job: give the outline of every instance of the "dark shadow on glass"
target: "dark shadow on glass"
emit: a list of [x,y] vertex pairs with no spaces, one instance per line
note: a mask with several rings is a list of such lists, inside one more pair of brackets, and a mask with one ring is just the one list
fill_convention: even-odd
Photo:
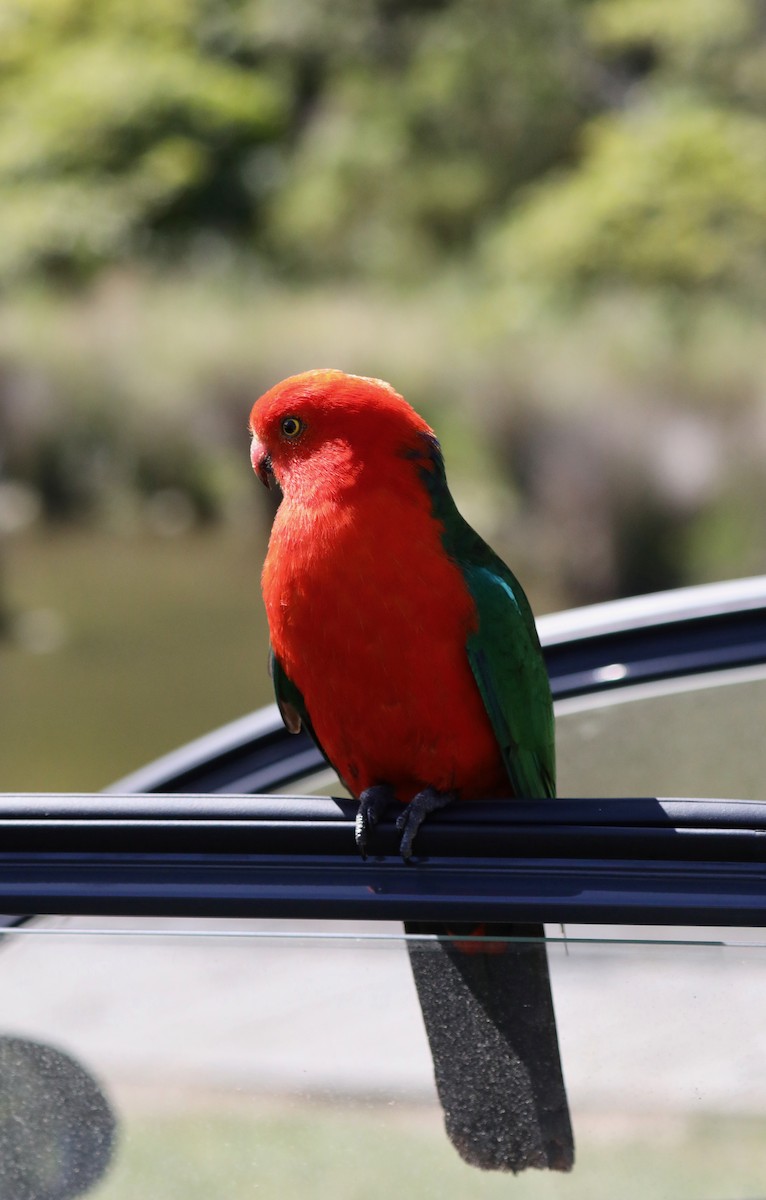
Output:
[[115,1115],[99,1086],[88,1072],[70,1056],[48,1045],[4,1035],[0,1040],[0,1197],[4,1200],[72,1200],[90,1190],[105,1174],[112,1157],[117,1127]]

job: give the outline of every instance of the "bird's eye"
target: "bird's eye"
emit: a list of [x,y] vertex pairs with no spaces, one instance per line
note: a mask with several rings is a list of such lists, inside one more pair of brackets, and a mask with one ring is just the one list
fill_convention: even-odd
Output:
[[294,416],[287,416],[281,422],[281,431],[284,436],[289,439],[294,439],[298,437],[304,428],[303,422],[298,418]]

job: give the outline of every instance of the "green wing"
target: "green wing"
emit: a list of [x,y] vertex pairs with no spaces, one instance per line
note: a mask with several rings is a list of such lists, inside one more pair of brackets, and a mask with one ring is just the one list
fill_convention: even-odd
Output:
[[296,734],[300,732],[302,727],[306,728],[313,738],[313,732],[303,698],[299,690],[288,677],[270,645],[269,650],[269,672],[273,684],[276,701],[281,715],[285,725],[291,733]]
[[548,676],[528,601],[518,582],[508,568],[486,547],[495,562],[490,565],[469,561],[460,562],[468,586],[476,603],[479,623],[477,631],[466,641],[469,660],[502,753],[506,768],[516,795],[529,798],[551,798],[555,796],[555,748],[553,710]]
[[549,798],[555,796],[555,750],[553,709],[549,681],[533,617],[526,595],[510,569],[466,522],[457,509],[448,488],[439,444],[429,439],[429,466],[421,473],[431,495],[434,514],[442,525],[445,550],[460,568],[476,605],[479,626],[467,641],[467,654],[516,796],[528,798]]

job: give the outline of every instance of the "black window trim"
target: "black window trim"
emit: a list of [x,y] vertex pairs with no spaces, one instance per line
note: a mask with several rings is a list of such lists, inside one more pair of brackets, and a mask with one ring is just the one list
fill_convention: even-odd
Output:
[[420,856],[408,865],[398,858],[396,830],[390,819],[376,830],[375,854],[362,862],[353,842],[354,803],[317,797],[207,796],[110,796],[99,795],[5,796],[0,802],[0,907],[10,912],[118,915],[280,917],[295,918],[520,921],[763,926],[766,919],[766,802],[610,798],[508,803],[499,801],[459,806],[438,814],[421,832]]

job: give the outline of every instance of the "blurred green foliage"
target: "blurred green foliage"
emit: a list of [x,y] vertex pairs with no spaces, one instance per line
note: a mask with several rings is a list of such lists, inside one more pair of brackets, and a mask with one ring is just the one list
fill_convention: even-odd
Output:
[[3,212],[0,273],[7,278],[43,269],[77,275],[138,252],[151,253],[159,239],[175,243],[181,234],[197,236],[208,227],[245,233],[253,219],[257,199],[248,185],[247,164],[284,129],[291,96],[277,70],[239,61],[219,40],[214,4],[189,0],[8,0],[0,16],[0,194]]
[[181,254],[246,256],[292,278],[349,276],[411,283],[485,244],[501,282],[531,281],[554,290],[611,285],[717,290],[763,303],[766,175],[766,45],[760,0],[523,0],[510,5],[503,0],[311,0],[7,0],[0,15],[0,282],[36,275],[79,280],[119,261],[175,262]]
[[490,243],[504,269],[555,290],[611,285],[674,290],[689,299],[704,291],[721,293],[735,301],[763,306],[766,296],[766,55],[762,6],[753,0],[679,0],[669,5],[653,0],[593,0],[585,19],[593,47],[602,52],[616,90],[615,101],[582,128],[577,164],[536,182]]
[[[282,183],[268,210],[270,248],[295,271],[364,274],[411,281],[470,247],[480,230],[506,207],[516,190],[571,154],[577,129],[595,103],[584,31],[571,0],[539,0],[509,5],[504,0],[435,2],[403,3],[369,0],[352,6],[322,0],[308,7],[272,4],[270,32],[282,48],[306,55],[310,28],[315,97],[287,155]],[[311,22],[297,18],[311,10]]]
[[468,0],[414,3],[251,0],[135,0],[8,0],[0,19],[0,191],[3,207],[0,279],[42,269],[78,275],[133,255],[160,257],[205,244],[205,236],[260,254],[285,269],[408,274],[466,243],[516,188],[570,153],[575,130],[592,105],[585,40],[572,0],[538,0],[512,6],[493,0],[479,10]]
[[48,521],[171,534],[251,512],[245,425],[253,396],[285,373],[330,364],[390,378],[436,425],[445,442],[451,477],[469,516],[517,565],[544,607],[764,568],[763,494],[766,268],[766,24],[759,0],[338,0],[7,0],[0,12],[0,468],[6,481],[27,485]]
[[498,242],[506,275],[518,273],[553,289],[589,288],[597,284],[667,288],[696,295],[701,288],[763,303],[766,298],[766,121],[753,114],[695,104],[686,99],[674,98],[638,117],[606,116],[588,127],[582,167],[555,186],[540,184],[508,223]]

